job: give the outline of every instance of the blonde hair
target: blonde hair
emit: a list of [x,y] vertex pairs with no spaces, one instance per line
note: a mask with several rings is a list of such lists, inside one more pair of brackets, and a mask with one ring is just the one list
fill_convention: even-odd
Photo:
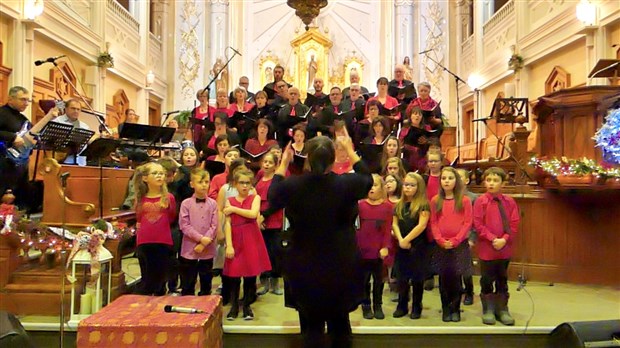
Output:
[[373,181],[373,185],[377,183],[378,183],[380,187],[381,195],[380,195],[382,199],[386,199],[387,197],[387,192],[385,188],[385,183],[382,177],[379,175],[375,173],[373,173],[372,176]]
[[242,176],[248,177],[251,183],[253,181],[254,175],[252,171],[244,167],[240,167],[234,172],[233,179],[233,183],[236,184]]
[[424,180],[420,174],[413,172],[408,172],[403,179],[403,185],[407,178],[413,178],[417,183],[417,188],[416,192],[410,201],[406,201],[406,198],[404,194],[404,188],[401,194],[401,198],[396,205],[395,209],[398,219],[402,220],[405,216],[405,206],[407,202],[410,202],[409,213],[407,214],[411,217],[413,216],[421,210],[428,210],[428,201],[426,195],[426,186]]
[[[136,212],[141,210],[140,204],[141,200],[145,197],[149,190],[148,186],[144,179],[150,174],[160,168],[165,172],[164,166],[158,163],[154,162],[150,162],[136,168],[134,179],[134,185],[136,194],[134,203]],[[164,183],[161,187],[161,194],[159,203],[161,208],[167,208],[169,204],[169,201],[167,185]]]

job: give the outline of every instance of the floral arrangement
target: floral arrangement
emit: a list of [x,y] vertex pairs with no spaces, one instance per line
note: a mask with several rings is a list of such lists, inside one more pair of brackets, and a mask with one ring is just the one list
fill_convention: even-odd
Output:
[[596,142],[596,146],[602,148],[604,159],[610,163],[620,164],[620,108],[610,110],[605,119],[604,123],[597,131],[593,138]]
[[612,180],[616,182],[620,182],[620,168],[607,167],[600,164],[594,160],[585,157],[578,159],[569,159],[565,157],[549,159],[533,157],[528,164],[534,168],[540,183],[548,178],[554,180],[564,177],[591,177],[596,183],[601,183],[607,180]]
[[523,68],[524,62],[524,61],[523,57],[515,53],[510,57],[508,61],[508,65],[509,69],[514,71],[516,73]]
[[101,67],[112,68],[114,67],[114,59],[108,51],[104,51],[99,54],[99,55],[97,59],[97,66]]
[[189,122],[191,115],[191,111],[187,110],[183,110],[185,111],[181,111],[175,118],[180,126],[183,127],[187,126],[187,125]]

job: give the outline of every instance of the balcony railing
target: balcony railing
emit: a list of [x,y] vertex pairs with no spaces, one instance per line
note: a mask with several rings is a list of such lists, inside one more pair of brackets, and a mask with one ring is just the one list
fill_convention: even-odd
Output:
[[137,19],[135,19],[131,13],[115,0],[107,0],[107,6],[108,10],[115,14],[117,18],[126,24],[131,28],[135,29],[137,33],[140,25]]
[[496,27],[500,25],[504,22],[504,20],[508,18],[514,14],[514,0],[508,2],[487,21],[483,26],[483,34],[486,34]]

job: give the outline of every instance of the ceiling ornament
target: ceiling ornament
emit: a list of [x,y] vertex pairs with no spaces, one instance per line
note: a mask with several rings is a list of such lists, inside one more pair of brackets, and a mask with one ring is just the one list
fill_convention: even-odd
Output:
[[313,20],[320,14],[320,10],[326,6],[327,6],[328,2],[327,0],[288,0],[287,3],[288,6],[296,10],[295,14],[300,18],[305,25],[305,29],[308,30]]

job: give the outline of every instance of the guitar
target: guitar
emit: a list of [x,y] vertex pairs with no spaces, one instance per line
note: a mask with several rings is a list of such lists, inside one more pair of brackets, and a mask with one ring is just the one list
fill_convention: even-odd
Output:
[[[17,166],[22,166],[27,164],[32,151],[37,142],[36,135],[50,121],[57,116],[57,113],[50,111],[44,118],[31,128],[31,122],[25,122],[20,131],[15,134],[24,139],[24,144],[20,146],[13,146],[6,149],[6,157],[12,161]],[[54,106],[60,111],[65,109],[65,101],[56,101]]]

